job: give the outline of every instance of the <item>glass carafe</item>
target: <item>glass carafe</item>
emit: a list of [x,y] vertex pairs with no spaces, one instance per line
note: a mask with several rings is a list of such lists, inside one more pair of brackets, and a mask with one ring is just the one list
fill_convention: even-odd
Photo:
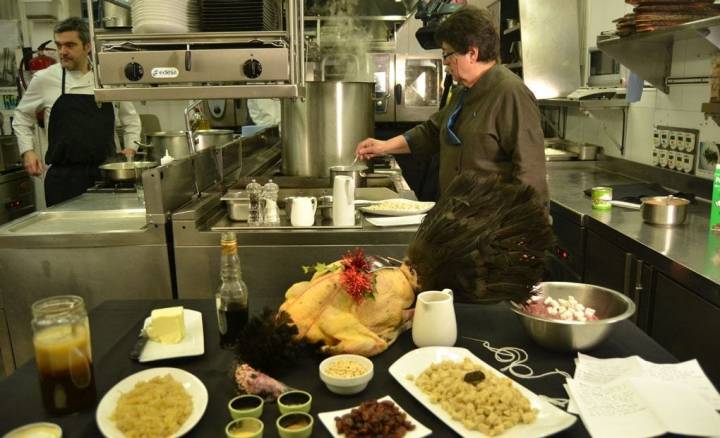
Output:
[[32,316],[33,342],[44,408],[51,414],[67,414],[94,407],[96,399],[96,393],[92,361],[90,328],[84,302],[82,297],[71,295],[48,297],[32,304]]

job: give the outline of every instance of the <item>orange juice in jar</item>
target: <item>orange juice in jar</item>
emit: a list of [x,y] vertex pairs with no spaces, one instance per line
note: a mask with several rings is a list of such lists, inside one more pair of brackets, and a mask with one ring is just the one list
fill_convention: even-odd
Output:
[[67,414],[95,406],[96,394],[91,349],[89,323],[83,300],[80,296],[67,295],[47,298],[35,302],[32,307],[33,319],[33,341],[41,391],[44,407],[50,414]]

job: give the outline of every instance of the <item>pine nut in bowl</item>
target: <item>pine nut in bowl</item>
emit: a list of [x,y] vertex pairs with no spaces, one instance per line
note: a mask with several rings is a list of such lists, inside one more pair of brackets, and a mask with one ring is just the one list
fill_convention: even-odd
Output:
[[343,354],[330,357],[322,361],[319,367],[319,372],[321,380],[325,383],[329,390],[337,394],[346,395],[356,394],[364,390],[374,374],[374,370],[372,361],[363,356],[351,354]]

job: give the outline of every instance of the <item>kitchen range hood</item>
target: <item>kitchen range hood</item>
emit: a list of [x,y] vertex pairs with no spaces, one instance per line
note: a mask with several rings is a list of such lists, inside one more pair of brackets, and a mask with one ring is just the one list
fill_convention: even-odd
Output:
[[97,101],[137,101],[239,98],[290,98],[303,96],[305,75],[304,30],[303,22],[304,0],[277,0],[283,2],[285,29],[269,31],[170,33],[116,33],[96,32],[90,0],[86,0],[93,46],[92,57],[97,61],[94,69],[95,97]]

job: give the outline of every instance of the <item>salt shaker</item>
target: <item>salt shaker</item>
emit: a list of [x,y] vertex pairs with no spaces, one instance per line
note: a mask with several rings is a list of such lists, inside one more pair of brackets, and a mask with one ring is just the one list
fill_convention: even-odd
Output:
[[279,190],[279,186],[270,179],[263,187],[262,197],[263,215],[263,220],[266,225],[276,225],[280,223],[277,202],[278,194]]
[[248,225],[255,226],[262,224],[262,218],[260,202],[262,191],[262,186],[253,179],[246,187],[246,191],[248,194],[249,200],[248,217],[247,221]]

